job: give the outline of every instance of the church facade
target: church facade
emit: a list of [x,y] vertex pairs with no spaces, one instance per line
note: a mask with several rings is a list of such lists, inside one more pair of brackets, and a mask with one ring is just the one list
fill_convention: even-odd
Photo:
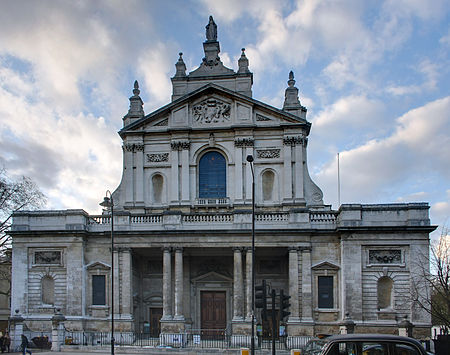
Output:
[[[429,334],[431,318],[411,301],[411,291],[419,276],[420,262],[428,254],[430,226],[427,203],[379,204],[343,204],[337,211],[324,204],[322,191],[312,180],[308,172],[307,147],[311,125],[306,118],[307,109],[300,104],[293,72],[289,73],[284,103],[276,108],[252,98],[253,75],[243,48],[237,71],[225,67],[220,59],[216,25],[211,17],[203,45],[205,56],[197,69],[187,74],[181,52],[176,66],[171,102],[146,116],[137,81],[119,134],[123,141],[123,179],[112,195],[115,248],[111,254],[111,216],[106,209],[102,215],[91,215],[81,210],[19,212],[15,214],[11,233],[13,241],[12,311],[18,310],[31,330],[49,329],[56,308],[66,317],[65,328],[73,330],[109,330],[111,318],[111,278],[114,277],[114,317],[117,331],[147,332],[157,338],[159,334],[189,331],[222,331],[238,335],[249,335],[251,331],[252,209],[252,188],[254,180],[255,226],[255,277],[257,286],[264,280],[270,288],[290,295],[290,315],[282,320],[277,315],[277,326],[284,324],[289,336],[337,333],[347,313],[355,323],[357,332],[397,333],[398,322],[406,316],[414,325],[415,334],[422,336]],[[257,310],[256,319],[267,333],[270,327]]]

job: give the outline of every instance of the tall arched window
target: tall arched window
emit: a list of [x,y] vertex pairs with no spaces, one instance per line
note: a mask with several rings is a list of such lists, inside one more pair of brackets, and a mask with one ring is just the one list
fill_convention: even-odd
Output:
[[262,184],[263,200],[266,201],[272,201],[273,199],[273,193],[275,176],[273,172],[269,170],[268,170],[263,173],[262,178]]
[[41,280],[41,285],[42,303],[45,304],[50,305],[54,305],[54,280],[51,276],[45,275]]
[[392,302],[393,284],[393,280],[387,276],[383,276],[378,280],[377,285],[377,293],[378,305],[378,309],[385,309],[392,308]]
[[202,156],[199,162],[199,198],[221,198],[226,197],[226,162],[224,156],[217,152],[208,152]]
[[159,174],[155,174],[152,178],[153,198],[153,202],[158,203],[162,203],[163,193],[163,186],[164,182],[163,177]]

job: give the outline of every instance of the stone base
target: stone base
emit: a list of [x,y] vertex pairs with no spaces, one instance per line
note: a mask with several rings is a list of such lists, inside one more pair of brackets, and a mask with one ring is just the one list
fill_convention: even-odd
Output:
[[239,335],[237,336],[243,335],[250,336],[251,334],[251,320],[250,322],[243,320],[233,320],[232,323],[232,334],[235,335]]
[[185,330],[185,321],[183,320],[163,320],[162,318],[160,322],[161,326],[161,334],[170,334],[183,333]]
[[314,324],[312,323],[306,323],[288,322],[287,324],[286,331],[289,337],[290,336],[313,336],[314,334]]

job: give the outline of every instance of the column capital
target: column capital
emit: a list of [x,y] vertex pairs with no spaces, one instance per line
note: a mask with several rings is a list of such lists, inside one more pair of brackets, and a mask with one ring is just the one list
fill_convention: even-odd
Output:
[[288,251],[289,253],[293,252],[291,253],[297,252],[302,249],[298,248],[300,247],[289,246],[291,247],[288,247]]
[[232,247],[233,252],[241,252],[245,249],[243,247]]
[[299,247],[299,250],[302,252],[309,252],[309,254],[312,250],[312,247]]
[[182,253],[184,248],[182,247],[174,247],[173,249],[175,252]]
[[165,246],[161,248],[163,252],[170,253],[172,251],[172,247]]

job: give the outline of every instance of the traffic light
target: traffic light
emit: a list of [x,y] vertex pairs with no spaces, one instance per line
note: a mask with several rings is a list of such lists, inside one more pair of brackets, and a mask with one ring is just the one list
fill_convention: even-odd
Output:
[[267,303],[266,284],[266,280],[262,280],[262,285],[255,286],[255,307],[257,308],[261,308],[262,310],[261,312],[263,320],[267,319],[266,318],[267,312]]
[[291,314],[292,313],[286,310],[289,309],[290,305],[289,300],[291,297],[291,296],[284,295],[284,294],[283,290],[280,290],[280,320],[284,320],[283,319]]

